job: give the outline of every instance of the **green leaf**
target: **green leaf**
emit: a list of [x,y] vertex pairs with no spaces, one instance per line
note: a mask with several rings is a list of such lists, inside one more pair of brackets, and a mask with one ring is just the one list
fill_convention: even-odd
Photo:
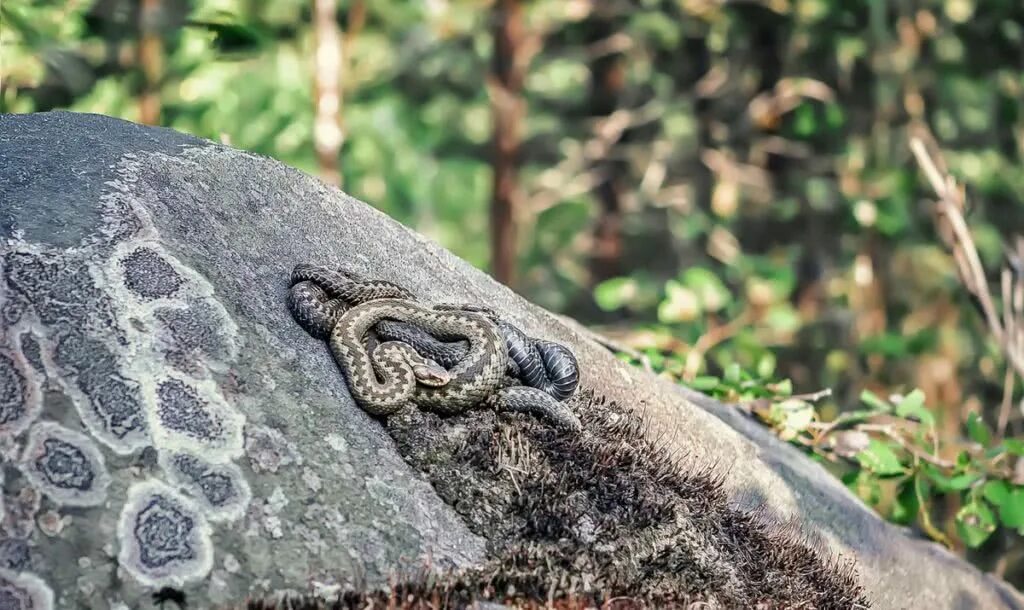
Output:
[[779,430],[779,438],[786,441],[791,440],[804,431],[815,420],[815,412],[813,406],[804,401],[795,399],[789,399],[771,406],[771,419],[776,423]]
[[1017,456],[1024,456],[1024,441],[1017,439],[1012,439],[1008,438],[1003,440],[1003,444],[1008,452]]
[[857,454],[856,458],[862,467],[880,476],[892,476],[904,473],[904,467],[896,454],[889,445],[876,439],[872,439],[867,448]]
[[720,385],[721,381],[718,377],[710,376],[697,376],[688,385],[692,388],[699,391],[709,391],[715,389]]
[[893,409],[888,403],[869,390],[864,389],[859,396],[861,402],[875,410],[880,411],[889,412]]
[[817,129],[817,120],[814,109],[810,104],[805,103],[800,105],[794,110],[792,127],[795,134],[801,137],[808,137],[814,134]]
[[980,444],[986,446],[990,443],[991,437],[989,430],[978,414],[973,412],[968,415],[967,424],[969,437],[975,442]]
[[951,477],[949,482],[951,490],[958,491],[967,489],[984,476],[980,473],[972,472],[970,473],[963,473]]
[[1010,486],[1007,482],[1000,480],[990,480],[983,485],[982,490],[982,495],[987,501],[996,506],[1001,506],[1004,501],[1008,498],[1011,490]]
[[691,321],[697,318],[702,312],[698,297],[691,289],[680,284],[674,280],[670,280],[665,284],[666,298],[658,305],[658,320],[666,324]]
[[792,395],[792,384],[791,380],[787,378],[775,383],[767,384],[767,389],[777,395],[786,396]]
[[627,277],[619,277],[603,281],[594,288],[594,297],[597,304],[603,311],[613,311],[624,307],[636,296],[638,289],[637,283],[634,279]]
[[841,105],[837,103],[828,103],[825,109],[826,123],[830,128],[835,129],[842,127],[845,119],[843,109]]
[[897,412],[898,414],[900,409],[908,410],[912,410],[920,408],[924,405],[925,399],[924,393],[920,389],[916,389],[904,396],[897,407]]
[[738,363],[731,363],[725,368],[724,375],[724,379],[728,384],[736,385],[741,382],[742,371]]
[[975,548],[981,545],[996,529],[995,515],[984,501],[975,501],[964,505],[956,515],[956,524],[961,537],[969,547]]
[[1006,496],[998,506],[1000,522],[1005,526],[1009,528],[1018,528],[1024,525],[1024,488],[1015,486]]
[[837,422],[847,425],[859,423],[869,420],[873,417],[878,415],[878,410],[872,409],[858,409],[840,414],[836,419]]
[[982,453],[983,459],[990,460],[994,459],[1002,454],[1007,452],[1007,448],[1004,444],[1001,444],[988,448]]
[[907,347],[907,338],[901,334],[887,332],[865,338],[860,342],[859,349],[862,353],[869,354],[877,354],[894,358],[905,357],[909,351]]
[[959,491],[966,489],[983,476],[980,472],[964,473],[952,476],[947,476],[936,469],[930,468],[926,469],[929,477],[935,484],[937,489],[944,492]]
[[769,379],[775,371],[776,365],[776,357],[770,352],[764,354],[759,358],[756,369],[758,377],[761,379]]
[[696,294],[704,311],[718,311],[729,304],[732,295],[720,279],[712,271],[699,267],[692,267],[683,272],[682,283]]
[[902,483],[896,496],[893,505],[891,518],[895,523],[907,524],[913,522],[919,510],[920,506],[912,477]]
[[904,397],[896,407],[896,415],[905,418],[911,417],[930,427],[934,427],[935,423],[934,415],[924,406],[925,396],[921,390],[915,389]]
[[796,309],[787,303],[778,303],[771,307],[768,311],[764,319],[765,325],[777,332],[786,333],[793,332],[801,328],[803,321]]

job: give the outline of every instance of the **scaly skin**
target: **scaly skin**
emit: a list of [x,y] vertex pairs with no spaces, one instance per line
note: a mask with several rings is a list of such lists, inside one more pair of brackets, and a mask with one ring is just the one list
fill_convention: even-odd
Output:
[[[539,389],[549,394],[557,401],[564,401],[573,394],[579,383],[579,367],[574,355],[569,349],[557,343],[529,337],[517,327],[505,321],[497,320],[498,328],[504,337],[509,354],[509,375],[522,381],[523,385]],[[468,344],[464,341],[444,342],[413,324],[391,320],[381,320],[373,329],[382,340],[399,341],[410,344],[423,356],[437,362],[440,366],[449,368],[464,358],[468,351]]]
[[[354,398],[363,409],[375,415],[389,415],[410,402],[424,408],[447,414],[458,413],[484,402],[501,387],[508,360],[503,338],[493,323],[485,316],[470,312],[438,311],[407,300],[393,299],[376,299],[353,307],[339,317],[329,339],[329,346],[346,375]],[[412,323],[441,339],[466,339],[469,343],[469,350],[465,358],[448,371],[452,379],[442,387],[430,388],[417,385],[412,370],[395,359],[389,359],[385,366],[388,374],[382,382],[376,378],[373,363],[363,344],[363,338],[376,323],[385,318]]]
[[[484,403],[508,411],[532,413],[546,418],[560,426],[578,430],[581,422],[557,396],[569,397],[578,383],[578,367],[571,352],[558,344],[531,340],[513,326],[499,321],[494,313],[484,308],[441,305],[430,308],[415,302],[407,290],[389,282],[364,280],[320,267],[296,265],[287,304],[297,322],[314,337],[327,339],[333,354],[345,374],[354,399],[366,412],[379,416],[390,415],[409,403],[445,414],[454,414]],[[553,371],[553,381],[532,369],[536,384],[548,383],[541,389],[519,385],[520,381],[506,376],[507,370],[518,372],[521,367],[512,354],[524,362],[534,362],[532,366]],[[447,369],[426,356],[432,355],[426,344],[431,343],[453,347],[455,352],[445,354]],[[512,351],[512,341],[521,339],[524,345],[539,345],[532,355],[525,349]],[[389,327],[401,329],[396,338],[381,330]],[[378,334],[389,341],[367,347]]]

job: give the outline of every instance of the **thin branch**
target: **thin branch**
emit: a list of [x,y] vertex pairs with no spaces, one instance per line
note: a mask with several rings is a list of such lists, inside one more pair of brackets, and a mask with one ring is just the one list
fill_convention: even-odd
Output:
[[949,461],[930,454],[909,442],[891,425],[887,424],[871,424],[865,423],[856,426],[856,429],[866,432],[876,432],[885,436],[895,442],[912,455],[921,460],[932,464],[941,468],[948,469],[954,468],[955,464]]
[[749,308],[730,321],[711,328],[699,337],[687,355],[687,365],[685,373],[688,380],[692,380],[697,371],[691,370],[689,365],[693,363],[698,366],[708,351],[717,345],[729,339],[749,324],[753,316]]
[[659,102],[653,101],[637,109],[620,109],[594,123],[591,138],[575,149],[554,167],[544,171],[535,180],[536,188],[526,197],[531,218],[536,216],[541,212],[563,201],[589,192],[603,180],[600,167],[589,168],[595,161],[607,158],[609,152],[628,130],[660,120],[665,110]]
[[967,208],[962,190],[958,188],[952,176],[943,177],[921,139],[913,136],[910,146],[918,162],[939,198],[937,202],[937,220],[940,224],[945,223],[940,228],[947,238],[965,286],[978,300],[990,328],[998,341],[1003,342],[1003,328],[999,320],[985,277],[985,273],[962,212]]
[[[1006,256],[1008,264],[1000,274],[1002,306],[1001,315],[993,298],[981,259],[964,217],[967,206],[964,190],[945,169],[945,164],[939,152],[930,152],[926,140],[936,149],[933,138],[924,130],[921,135],[910,138],[910,147],[918,163],[937,196],[935,220],[938,230],[953,256],[961,282],[974,298],[984,317],[990,333],[999,346],[1011,368],[1018,376],[1024,378],[1024,325],[1021,320],[1024,309],[1024,268],[1021,238],[1016,239],[1016,250],[1007,249]],[[1005,379],[1004,384],[1004,395],[998,418],[998,431],[1001,439],[1009,420],[1009,406],[1014,385],[1012,379]]]

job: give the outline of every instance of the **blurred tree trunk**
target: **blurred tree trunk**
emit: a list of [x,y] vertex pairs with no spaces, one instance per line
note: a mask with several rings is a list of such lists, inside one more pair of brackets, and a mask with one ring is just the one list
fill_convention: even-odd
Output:
[[314,56],[314,102],[315,108],[313,138],[320,176],[326,183],[341,187],[341,175],[337,165],[344,138],[341,122],[343,54],[340,29],[337,22],[337,0],[313,0]]
[[493,30],[494,46],[492,72],[489,80],[493,117],[493,196],[491,210],[491,261],[492,273],[497,280],[511,287],[515,281],[517,246],[517,205],[522,200],[517,182],[525,107],[522,93],[526,64],[526,54],[524,50],[525,32],[521,0],[497,0],[493,14]]
[[148,125],[161,125],[161,110],[160,86],[163,78],[164,64],[164,44],[161,34],[160,20],[163,9],[161,0],[142,0],[138,20],[139,33],[138,52],[138,64],[142,74],[143,81],[139,97],[139,122]]
[[[625,161],[615,159],[615,145],[611,145],[604,158],[596,162],[594,169],[600,177],[600,181],[594,189],[600,208],[594,231],[590,261],[590,280],[593,285],[622,273],[623,242],[622,225],[623,218],[622,178],[629,171]],[[616,19],[615,10],[596,8],[586,23],[586,39],[592,55],[589,65],[591,80],[589,95],[589,116],[594,119],[606,118],[618,109],[624,89],[626,75],[624,54],[619,51],[606,50],[614,47],[610,42],[621,29],[620,19]],[[626,140],[625,133],[619,144]]]

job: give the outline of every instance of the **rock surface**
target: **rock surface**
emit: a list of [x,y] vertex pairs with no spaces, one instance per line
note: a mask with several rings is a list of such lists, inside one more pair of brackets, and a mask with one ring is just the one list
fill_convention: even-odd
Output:
[[438,246],[358,201],[273,161],[179,134],[104,117],[63,112],[0,117],[0,445],[4,462],[3,529],[0,545],[0,601],[36,608],[145,608],[155,587],[177,585],[189,592],[190,608],[212,607],[267,590],[325,588],[357,582],[383,583],[397,565],[471,566],[485,557],[485,544],[400,456],[386,430],[354,405],[327,350],[293,323],[284,305],[289,270],[298,261],[344,267],[403,285],[428,302],[483,303],[497,310],[532,335],[562,342],[576,351],[585,385],[614,401],[640,409],[669,446],[688,459],[717,465],[738,502],[765,504],[780,517],[792,517],[840,554],[856,558],[862,582],[875,608],[1024,608],[1021,596],[930,542],[913,539],[875,516],[820,467],[727,407],[621,364],[577,325],[536,308]]

